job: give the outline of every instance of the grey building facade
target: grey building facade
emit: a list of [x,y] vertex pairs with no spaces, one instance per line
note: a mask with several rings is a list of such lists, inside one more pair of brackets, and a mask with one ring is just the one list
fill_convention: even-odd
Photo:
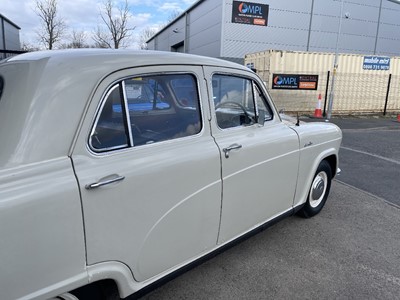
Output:
[[[278,50],[321,52],[335,52],[338,45],[338,53],[348,53],[393,56],[400,56],[400,5],[387,0],[262,0],[243,1],[225,0],[199,0],[183,13],[148,41],[148,48],[154,50],[183,52],[221,58],[243,63],[245,54],[273,49]],[[241,13],[256,15],[262,8],[264,24],[253,24],[242,18],[243,14],[236,18],[238,7]],[[338,36],[340,19],[342,20],[340,34]],[[342,18],[340,16],[342,1],[343,5]]]
[[0,15],[0,60],[14,54],[10,52],[16,51],[20,51],[20,40],[19,31],[21,28],[1,14]]

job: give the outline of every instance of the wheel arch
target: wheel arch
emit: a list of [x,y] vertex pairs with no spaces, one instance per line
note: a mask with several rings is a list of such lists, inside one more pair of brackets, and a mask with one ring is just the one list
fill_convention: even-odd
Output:
[[333,154],[324,158],[323,160],[326,160],[329,164],[331,168],[332,174],[332,178],[333,178],[337,175],[338,159],[337,155]]
[[[313,179],[316,171],[321,162],[325,159],[329,164],[332,171],[332,178],[336,175],[337,171],[338,161],[337,150],[334,148],[329,148],[324,151],[320,152],[312,161],[300,161],[299,172],[298,176],[299,178],[297,185],[296,193],[295,198],[293,203],[293,207],[300,206],[305,203],[310,186]],[[301,178],[305,178],[302,181]]]
[[[86,277],[84,283],[82,280],[79,284],[69,285],[70,286],[65,285],[58,289],[58,297],[63,298],[62,296],[71,294],[78,296],[78,299],[90,299],[90,295],[94,293],[98,295],[110,294],[115,296],[112,299],[126,298],[144,287],[146,284],[137,282],[128,266],[121,262],[117,261],[108,261],[87,266],[86,273],[85,272]],[[57,295],[54,290],[50,295]],[[96,297],[96,299],[101,299],[101,297]],[[54,300],[58,298],[50,298]]]
[[87,267],[87,271],[89,276],[89,284],[94,282],[106,280],[110,280],[114,282],[117,286],[120,297],[124,298],[130,295],[139,290],[142,286],[137,282],[135,280],[131,271],[128,266],[121,262],[115,261],[108,261],[91,265]]

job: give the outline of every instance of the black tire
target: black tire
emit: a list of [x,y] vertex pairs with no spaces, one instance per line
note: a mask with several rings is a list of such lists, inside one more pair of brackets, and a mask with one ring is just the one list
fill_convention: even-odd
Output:
[[305,204],[298,213],[301,217],[309,218],[314,216],[320,212],[324,206],[328,197],[331,185],[332,177],[332,171],[329,163],[325,160],[323,160],[318,167],[310,187]]

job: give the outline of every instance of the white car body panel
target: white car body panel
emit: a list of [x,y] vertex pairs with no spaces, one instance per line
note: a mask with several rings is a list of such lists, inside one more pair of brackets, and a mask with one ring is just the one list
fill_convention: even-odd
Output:
[[85,250],[81,206],[78,190],[69,158],[63,158],[14,168],[0,169],[0,232],[1,242],[0,253],[1,261],[0,284],[0,299],[14,299],[30,295],[40,295],[50,286],[57,286],[59,282],[71,280],[71,278],[78,276],[81,285],[88,281],[81,277],[85,272]]
[[[219,243],[229,240],[243,232],[254,225],[284,211],[292,205],[296,186],[299,153],[297,135],[290,129],[272,121],[271,125],[267,123],[262,127],[256,125],[244,128],[233,128],[229,133],[215,134],[215,138],[221,149],[236,143],[242,145],[241,149],[231,151],[229,159],[222,158],[223,197],[221,225]],[[282,143],[277,141],[285,141],[285,146],[282,150]],[[269,170],[275,170],[272,174]]]
[[[213,136],[221,150],[235,144],[241,145],[240,149],[230,151],[229,158],[221,157],[222,167],[223,192],[222,203],[221,225],[218,242],[223,243],[246,231],[254,225],[281,213],[292,206],[296,186],[299,156],[299,149],[297,133],[282,123],[277,115],[273,120],[266,121],[264,125],[256,124],[248,126],[221,130],[215,122],[211,122]],[[229,74],[230,69],[218,68],[207,68],[205,78],[211,78],[215,74]],[[236,71],[236,74],[247,77],[249,73]],[[211,90],[208,99],[212,99]]]
[[[299,135],[300,143],[300,159],[299,172],[296,196],[293,204],[294,208],[304,202],[314,175],[318,167],[320,161],[333,155],[337,157],[336,165],[336,169],[332,170],[332,172],[336,173],[338,164],[339,163],[337,153],[342,138],[342,134],[339,128],[335,124],[318,122],[316,123],[305,123],[300,126],[295,126],[294,128]],[[321,135],[321,131],[330,136],[329,141]]]
[[[72,155],[77,176],[81,183],[81,191],[86,233],[88,264],[90,265],[111,259],[124,262],[130,267],[137,281],[143,281],[173,267],[179,263],[215,247],[218,233],[221,202],[220,158],[218,148],[210,135],[209,122],[204,122],[202,131],[196,135],[119,151],[115,151],[112,155],[96,155],[87,150],[87,140],[93,120],[88,118],[84,124]],[[113,74],[104,80],[98,90],[101,91],[117,79],[137,75],[170,71],[171,67],[149,67],[126,70]],[[124,181],[96,190],[87,190],[84,186],[112,174],[118,174],[125,177]],[[201,75],[202,69],[198,67],[176,66],[174,72],[194,72]],[[97,102],[92,101],[93,107],[89,107],[89,113],[97,110]],[[103,95],[95,93],[93,99],[99,99]]]
[[[0,256],[2,267],[0,274],[1,299],[44,299],[56,296],[93,282],[111,279],[116,282],[121,297],[125,297],[266,223],[291,212],[305,202],[315,171],[322,160],[327,159],[337,167],[341,133],[335,125],[322,123],[293,125],[282,122],[260,79],[248,69],[233,63],[196,56],[147,51],[80,50],[74,51],[47,51],[17,56],[0,63],[0,76],[5,82],[3,95],[0,94],[0,138],[2,142],[0,157]],[[197,82],[202,122],[201,131],[192,135],[119,150],[96,153],[87,145],[101,101],[114,83],[123,78],[169,73],[194,75]],[[259,85],[271,107],[273,118],[265,123],[221,130],[217,125],[212,92],[212,76],[215,72],[247,77]],[[86,189],[87,185],[118,175],[125,178],[121,181],[94,189]],[[231,152],[227,159],[221,149],[239,143],[243,148]]]

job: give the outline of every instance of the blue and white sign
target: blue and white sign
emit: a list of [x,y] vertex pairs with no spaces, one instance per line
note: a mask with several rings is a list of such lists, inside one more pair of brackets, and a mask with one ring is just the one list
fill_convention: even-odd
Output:
[[252,63],[248,63],[247,62],[246,67],[250,69],[255,69],[255,66],[253,62]]
[[364,56],[363,67],[364,70],[389,70],[390,68],[390,57],[372,56]]

